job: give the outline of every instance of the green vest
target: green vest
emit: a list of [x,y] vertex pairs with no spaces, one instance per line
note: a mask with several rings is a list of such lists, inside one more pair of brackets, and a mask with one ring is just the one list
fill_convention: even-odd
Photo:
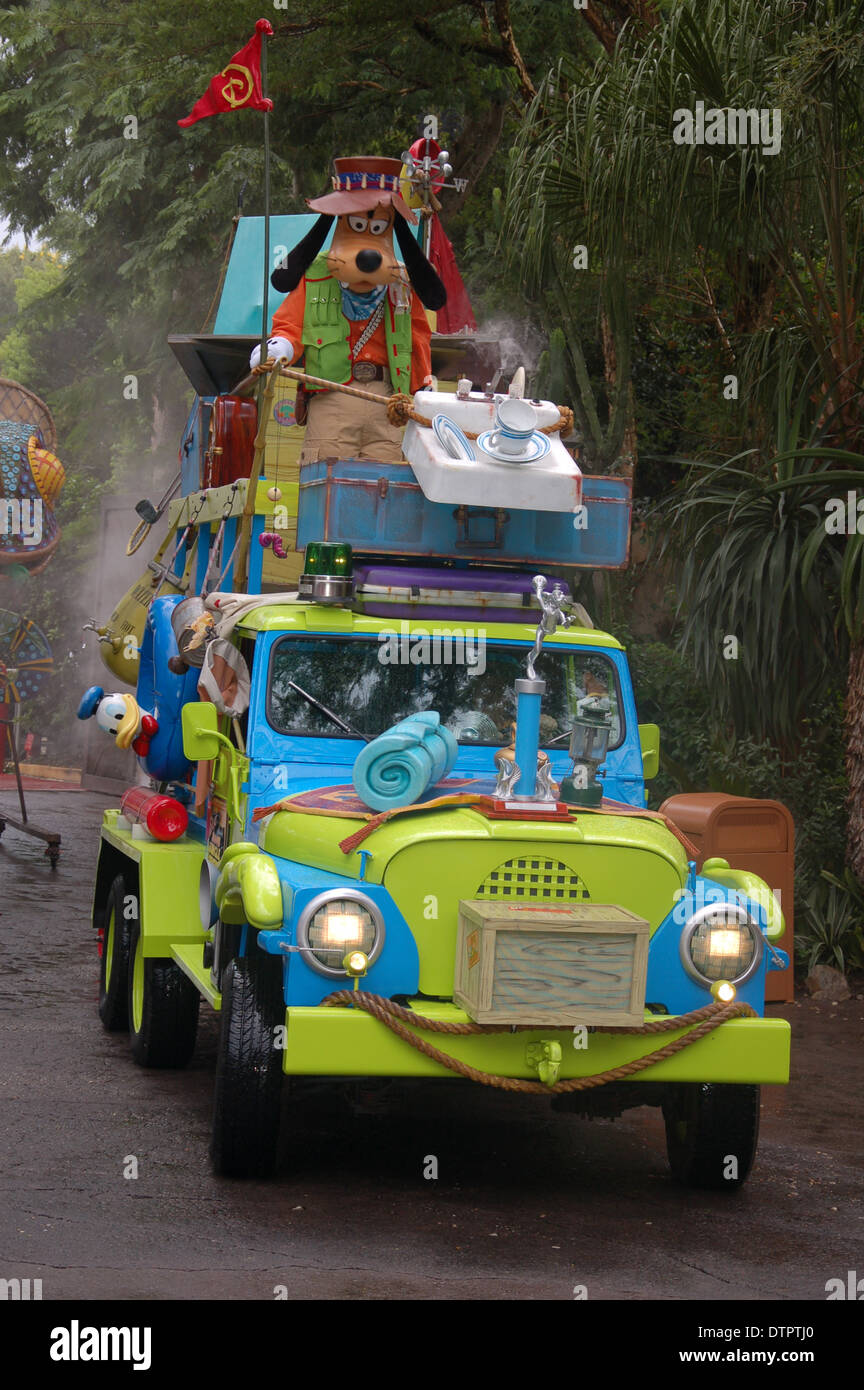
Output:
[[[337,277],[329,271],[325,252],[314,260],[306,273],[306,299],[302,333],[302,340],[305,352],[305,369],[309,374],[337,383],[345,384],[350,381],[352,372],[349,349],[350,335],[349,320],[343,315],[341,288]],[[412,341],[411,307],[395,312],[388,293],[385,297],[384,324],[391,384],[394,390],[410,394]]]

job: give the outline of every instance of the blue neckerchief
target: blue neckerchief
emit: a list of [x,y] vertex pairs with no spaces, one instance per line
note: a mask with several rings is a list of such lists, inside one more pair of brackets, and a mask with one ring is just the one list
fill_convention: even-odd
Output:
[[378,286],[370,292],[364,294],[356,293],[346,286],[341,285],[343,315],[353,321],[367,320],[375,311],[386,293],[386,285]]

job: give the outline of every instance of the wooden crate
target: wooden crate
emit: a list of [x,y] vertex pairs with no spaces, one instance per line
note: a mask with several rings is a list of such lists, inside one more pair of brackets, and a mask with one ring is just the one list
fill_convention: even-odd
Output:
[[559,907],[476,899],[460,901],[457,941],[454,1001],[478,1023],[621,1025],[643,1024],[650,923],[617,905],[585,903]]

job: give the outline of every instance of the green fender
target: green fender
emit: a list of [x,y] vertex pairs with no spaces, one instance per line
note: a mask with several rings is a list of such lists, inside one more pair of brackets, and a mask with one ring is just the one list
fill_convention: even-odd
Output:
[[769,941],[776,941],[785,933],[785,923],[784,916],[774,893],[764,880],[749,870],[732,869],[724,858],[715,857],[704,860],[701,873],[707,878],[733,889],[757,903],[765,910],[767,922],[764,934]]
[[223,921],[229,924],[249,923],[254,929],[263,930],[281,927],[283,923],[283,902],[280,882],[274,860],[251,842],[239,842],[229,847],[222,856],[215,891],[216,904]]

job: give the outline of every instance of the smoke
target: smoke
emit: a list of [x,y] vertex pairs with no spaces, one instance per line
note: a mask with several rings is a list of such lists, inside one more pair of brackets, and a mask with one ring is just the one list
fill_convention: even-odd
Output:
[[541,353],[546,349],[547,343],[543,334],[528,321],[499,315],[483,323],[478,330],[478,336],[497,339],[501,353],[501,365],[503,374],[509,379],[519,366],[524,366],[529,382],[536,372]]

